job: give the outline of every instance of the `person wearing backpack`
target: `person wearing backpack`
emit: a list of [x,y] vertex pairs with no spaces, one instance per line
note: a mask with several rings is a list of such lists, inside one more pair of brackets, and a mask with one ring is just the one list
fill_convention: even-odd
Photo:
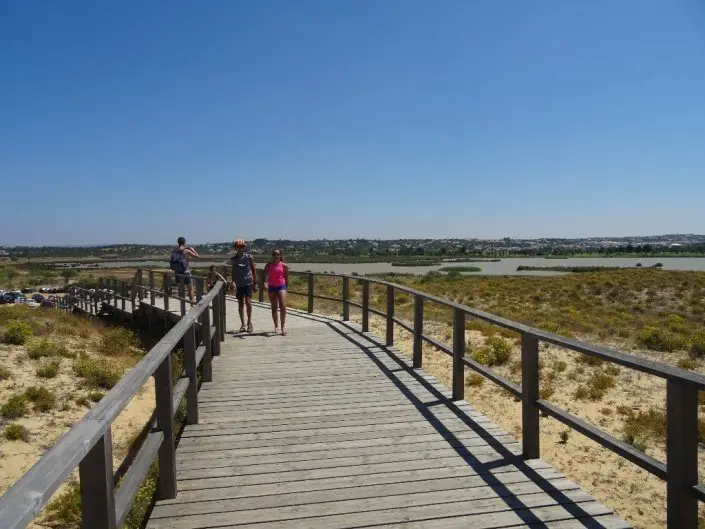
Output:
[[[244,240],[239,239],[233,242],[233,246],[237,254],[230,259],[229,263],[232,267],[232,278],[235,289],[241,323],[240,332],[253,332],[253,326],[251,322],[252,310],[252,294],[258,290],[255,282],[256,272],[253,256],[245,251],[246,246]],[[245,304],[247,311],[247,326],[245,326],[244,313],[244,308]]]
[[195,302],[194,286],[189,263],[189,258],[199,258],[200,256],[193,247],[185,247],[186,241],[184,237],[179,237],[177,241],[178,245],[172,252],[170,260],[170,268],[177,276],[183,277],[184,283],[187,288],[189,298],[191,302]]

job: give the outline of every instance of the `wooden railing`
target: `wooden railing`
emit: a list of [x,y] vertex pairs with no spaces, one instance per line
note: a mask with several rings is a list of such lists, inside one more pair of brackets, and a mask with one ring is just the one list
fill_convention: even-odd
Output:
[[[154,348],[133,368],[74,426],[23,476],[0,499],[0,528],[7,529],[22,529],[34,518],[56,490],[78,466],[81,495],[82,527],[89,529],[114,529],[120,526],[129,512],[139,488],[145,479],[154,460],[158,459],[159,470],[157,492],[159,498],[174,498],[177,492],[174,423],[175,411],[186,396],[186,423],[198,423],[198,369],[203,382],[212,381],[212,356],[219,354],[221,341],[224,335],[224,284],[219,281],[211,291],[203,296],[201,283],[199,299],[188,311],[182,309],[180,319]],[[152,375],[154,376],[156,400],[155,421],[117,488],[113,471],[111,424]],[[73,288],[72,295],[77,306],[88,312],[99,313],[100,304],[108,301],[124,310],[128,301],[134,302],[143,288],[134,281],[131,286],[124,282],[102,281],[101,288],[111,287],[112,293]],[[172,352],[182,339],[185,369],[174,385],[172,378]],[[169,284],[171,275],[166,273],[164,281]],[[163,298],[167,307],[170,293]],[[183,294],[178,301],[185,304]]]
[[[314,312],[314,299],[320,299],[342,303],[342,320],[349,321],[351,305],[362,310],[362,332],[369,332],[370,313],[386,319],[386,345],[393,346],[395,325],[413,334],[413,368],[422,368],[423,342],[452,357],[452,394],[455,401],[465,397],[464,369],[469,368],[497,384],[522,401],[522,440],[524,456],[529,459],[540,458],[539,418],[541,411],[667,482],[667,524],[670,529],[698,529],[698,501],[705,501],[705,485],[698,483],[698,391],[705,389],[705,377],[697,373],[565,337],[503,318],[410,288],[382,280],[367,277],[290,271],[289,275],[306,276],[307,291],[289,290],[289,294],[306,296],[308,313]],[[667,430],[667,464],[650,457],[641,451],[543,399],[539,395],[539,342],[544,342],[667,380],[666,408]],[[465,355],[466,343],[466,320],[469,316],[519,333],[521,337],[521,385],[518,385]],[[424,333],[424,303],[434,303],[452,310],[452,344],[441,343]],[[395,316],[395,291],[407,294],[414,298],[414,325],[408,324]],[[342,283],[342,298],[315,294],[315,276],[339,279]],[[370,306],[370,284],[386,288],[386,311],[381,311]],[[362,287],[362,303],[350,299],[350,281],[357,281]],[[260,302],[264,300],[263,275],[260,269],[258,276]]]

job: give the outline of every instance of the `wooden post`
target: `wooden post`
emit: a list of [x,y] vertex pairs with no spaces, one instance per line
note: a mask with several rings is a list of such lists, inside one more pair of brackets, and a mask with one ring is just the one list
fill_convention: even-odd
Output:
[[349,277],[344,275],[343,280],[342,292],[343,302],[343,321],[349,321],[350,319],[349,288]]
[[538,459],[540,455],[540,449],[539,410],[536,404],[539,397],[539,365],[538,358],[539,352],[538,339],[534,336],[522,332],[521,339],[522,397],[522,432],[523,454],[526,459]]
[[308,274],[308,302],[307,313],[313,313],[314,307],[314,275],[311,271]]
[[185,290],[185,278],[182,274],[177,276],[178,284],[178,293],[180,300],[180,311],[182,318],[186,313]]
[[394,342],[394,323],[393,319],[394,315],[394,296],[395,294],[393,285],[387,285],[387,299],[386,322],[386,346],[392,346]]
[[137,291],[138,301],[140,302],[145,298],[144,294],[143,285],[144,282],[143,271],[142,269],[139,269],[138,274],[139,272],[138,281],[138,287]]
[[[121,281],[120,283],[121,297],[121,308],[123,312],[126,312],[126,304],[127,286],[125,282]],[[132,309],[134,312],[134,303]]]
[[204,282],[203,278],[197,277],[194,278],[195,283],[196,299],[197,302],[200,302],[203,296],[204,284]]
[[369,332],[369,306],[370,284],[368,280],[363,280],[362,285],[363,290],[362,293],[362,332]]
[[187,414],[186,419],[188,424],[197,424],[199,420],[198,413],[198,384],[196,358],[196,348],[195,325],[191,325],[184,336],[184,363],[186,375],[189,380],[189,385],[186,392],[187,402]]
[[264,271],[260,271],[258,274],[258,288],[259,292],[258,295],[258,299],[260,303],[264,301]]
[[698,502],[693,493],[692,489],[698,482],[698,392],[697,387],[686,382],[671,379],[667,381],[667,477],[667,528],[672,529],[698,529]]
[[415,297],[414,310],[413,357],[413,367],[416,369],[420,369],[423,363],[422,352],[423,341],[422,341],[424,317],[424,299],[422,295],[416,293]]
[[200,319],[202,333],[201,336],[201,344],[206,347],[206,352],[202,360],[202,378],[203,382],[212,382],[212,341],[210,335],[210,312],[208,308],[202,312]]
[[155,294],[154,290],[155,288],[154,271],[150,269],[149,273],[149,277],[150,299],[150,304],[153,306],[155,303]]
[[165,317],[168,321],[169,304],[170,290],[171,290],[170,283],[170,276],[168,273],[164,273],[163,276],[164,303],[164,309],[167,313]]
[[215,327],[216,331],[213,337],[212,352],[213,356],[220,356],[220,348],[222,320],[221,315],[220,304],[220,296],[216,295],[212,301],[213,319],[213,323]]
[[114,495],[113,461],[112,452],[111,430],[109,426],[103,435],[91,449],[79,465],[79,471],[82,519],[82,527],[100,529],[113,529],[117,528]]
[[113,301],[113,305],[116,310],[118,309],[118,282],[116,279],[112,279],[114,280],[111,280],[111,286]]
[[464,310],[456,307],[453,312],[453,386],[452,390],[453,394],[453,401],[464,400],[464,391],[465,387],[464,380],[464,376],[465,366],[463,361],[465,354],[465,320],[466,316]]
[[[226,285],[223,285],[219,293],[220,300],[221,318],[221,328],[220,341],[225,342],[226,321],[226,317],[227,313],[226,308],[227,308],[226,304],[227,300],[226,295]],[[219,346],[219,355],[220,353],[220,344]]]
[[173,428],[173,414],[172,367],[172,358],[170,352],[161,363],[154,374],[155,384],[157,429],[163,432],[164,437],[158,453],[159,471],[157,493],[160,499],[172,499],[176,497],[177,492],[176,473],[175,444]]

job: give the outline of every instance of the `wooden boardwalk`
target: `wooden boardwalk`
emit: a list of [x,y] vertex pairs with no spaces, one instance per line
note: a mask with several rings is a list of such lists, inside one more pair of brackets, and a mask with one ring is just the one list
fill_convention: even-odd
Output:
[[423,371],[411,369],[408,361],[353,324],[289,312],[288,337],[273,336],[269,307],[255,307],[253,335],[231,334],[239,325],[234,302],[227,302],[227,333],[220,355],[213,360],[213,381],[203,385],[199,394],[200,423],[186,426],[177,448],[178,497],[155,504],[147,529],[180,529],[242,527],[301,529],[370,527],[429,528],[476,528],[619,529],[631,527],[542,460],[524,461],[518,441],[463,402],[451,402],[451,393]]

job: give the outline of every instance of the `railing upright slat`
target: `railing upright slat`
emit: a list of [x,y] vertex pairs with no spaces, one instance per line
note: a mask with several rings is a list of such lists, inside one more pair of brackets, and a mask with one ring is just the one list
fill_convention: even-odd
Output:
[[386,317],[386,345],[391,347],[394,343],[394,325],[395,303],[394,305],[395,290],[393,286],[387,284]]
[[693,385],[675,380],[668,380],[667,385],[666,408],[667,434],[667,527],[682,529],[698,529],[698,502],[692,488],[698,484],[698,389]]
[[528,459],[536,459],[540,457],[540,450],[539,409],[536,404],[539,397],[539,352],[538,341],[536,337],[526,333],[521,334],[522,404],[522,436],[523,456]]
[[349,277],[344,275],[343,280],[342,292],[343,302],[343,321],[350,321],[350,306],[349,299],[350,295],[349,290]]
[[466,314],[462,309],[456,308],[453,312],[453,379],[452,386],[453,400],[464,400],[464,371],[465,365],[463,361],[465,353],[465,324]]
[[309,272],[307,278],[308,294],[307,313],[313,313],[314,309],[314,273]]
[[368,280],[363,280],[362,283],[362,332],[369,332],[369,308],[370,288],[370,284]]
[[177,490],[176,475],[175,441],[173,427],[173,419],[174,415],[172,395],[172,354],[170,353],[164,359],[154,373],[155,384],[157,429],[163,432],[164,437],[158,453],[159,467],[159,472],[157,492],[160,499],[172,499],[176,497]]
[[422,335],[423,337],[424,309],[424,299],[422,295],[416,293],[414,304],[414,322],[413,345],[413,367],[419,369],[422,367],[423,359],[422,353],[423,343]]
[[79,465],[79,474],[81,499],[82,527],[94,529],[116,529],[116,517],[114,493],[113,463],[111,430],[109,427],[95,445],[91,448],[86,456]]
[[210,311],[208,307],[202,313],[200,317],[202,343],[206,348],[206,352],[204,355],[202,362],[202,378],[203,382],[212,382],[212,341],[211,336]]
[[196,346],[195,325],[192,325],[184,335],[184,364],[186,375],[189,380],[189,385],[186,392],[187,406],[187,412],[186,419],[188,424],[197,424],[199,420],[198,401],[198,383],[196,357]]

